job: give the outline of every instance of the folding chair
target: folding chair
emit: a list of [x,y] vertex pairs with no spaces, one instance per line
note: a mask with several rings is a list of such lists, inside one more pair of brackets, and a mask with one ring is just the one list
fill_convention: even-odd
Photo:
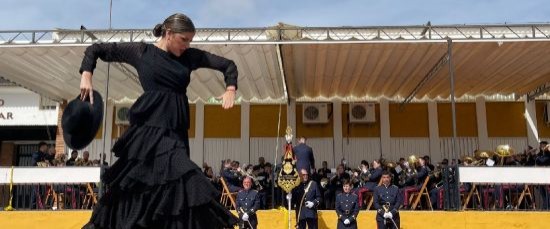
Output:
[[427,189],[427,185],[429,182],[429,180],[430,176],[427,176],[423,183],[422,187],[421,188],[418,192],[413,192],[409,198],[409,204],[413,200],[411,207],[412,210],[415,210],[417,206],[420,201],[422,196],[424,196],[427,200],[428,204],[428,208],[431,210],[433,210],[430,198],[430,195]]
[[[466,198],[461,199],[463,200],[463,204],[462,209],[465,210],[466,210],[467,206],[470,202],[470,200],[476,200],[471,197],[474,196],[477,200],[480,205],[482,204],[481,199],[481,197],[478,190],[477,191],[477,186],[476,184],[472,184],[472,186],[466,197]],[[462,193],[461,195],[463,195]]]
[[82,209],[91,208],[93,208],[97,203],[97,193],[95,192],[94,191],[92,187],[93,184],[91,183],[87,183],[86,186],[86,192],[82,205]]
[[523,189],[521,193],[518,198],[516,205],[515,204],[514,208],[516,211],[524,199],[524,197],[526,202],[528,197],[529,199],[532,204],[532,209],[536,209],[536,207],[531,190],[531,188],[529,185],[525,184]]
[[[220,200],[220,202],[222,205],[231,209],[231,208],[236,209],[236,201],[235,201],[237,194],[237,192],[230,192],[226,182],[224,178],[222,177],[220,177],[220,181],[222,184],[222,192]],[[228,201],[229,199],[229,203]]]

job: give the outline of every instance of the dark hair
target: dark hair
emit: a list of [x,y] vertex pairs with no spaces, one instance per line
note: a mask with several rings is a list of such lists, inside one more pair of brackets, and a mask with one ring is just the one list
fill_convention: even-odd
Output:
[[187,32],[196,32],[195,27],[192,21],[189,17],[184,14],[178,13],[176,13],[166,18],[162,24],[158,24],[154,27],[153,31],[153,35],[156,37],[160,37],[165,35],[167,30],[171,30],[171,31],[176,33]]
[[345,179],[344,179],[342,187],[343,186],[347,185],[351,186],[351,182],[349,180]]
[[390,172],[386,170],[382,172],[382,176],[386,175],[390,176],[391,179],[392,177],[392,176],[391,172]]
[[362,160],[361,163],[361,165],[364,165],[369,166],[369,164],[366,160]]
[[47,143],[43,142],[39,142],[38,146],[39,148],[43,146],[44,145],[48,146],[47,145]]

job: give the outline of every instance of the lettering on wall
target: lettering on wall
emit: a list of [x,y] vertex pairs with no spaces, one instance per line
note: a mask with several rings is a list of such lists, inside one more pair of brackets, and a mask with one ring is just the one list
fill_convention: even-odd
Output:
[[[12,112],[0,111],[0,120],[13,120],[14,118],[13,119],[13,114]],[[3,107],[5,103],[5,100],[4,99],[0,99],[0,107]]]

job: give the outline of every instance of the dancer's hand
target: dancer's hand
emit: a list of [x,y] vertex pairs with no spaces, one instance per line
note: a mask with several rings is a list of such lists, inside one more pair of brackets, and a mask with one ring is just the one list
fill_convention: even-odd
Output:
[[93,96],[92,77],[92,73],[88,71],[84,71],[82,74],[80,86],[80,99],[84,101],[85,99],[89,97],[90,99],[90,103],[93,104]]
[[235,100],[236,94],[236,90],[235,86],[228,86],[226,89],[226,90],[222,96],[221,95],[222,102],[222,106],[224,109],[228,109],[233,107]]

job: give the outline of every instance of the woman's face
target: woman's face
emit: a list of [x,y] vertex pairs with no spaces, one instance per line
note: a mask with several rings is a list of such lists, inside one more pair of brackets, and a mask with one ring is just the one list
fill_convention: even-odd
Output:
[[178,57],[182,55],[190,46],[191,41],[192,41],[195,34],[194,32],[188,32],[174,33],[169,30],[166,35],[167,43],[167,48],[169,52]]

